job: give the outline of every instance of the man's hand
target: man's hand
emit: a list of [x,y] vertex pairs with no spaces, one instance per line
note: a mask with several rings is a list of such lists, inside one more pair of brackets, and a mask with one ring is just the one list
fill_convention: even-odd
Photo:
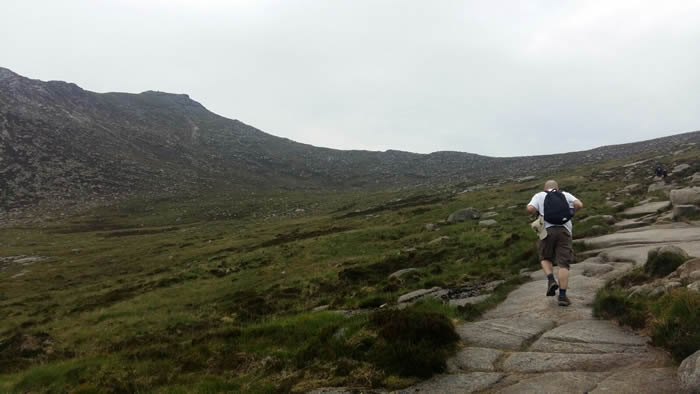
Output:
[[574,210],[577,211],[583,208],[583,205],[581,201],[579,200],[575,200],[573,203]]

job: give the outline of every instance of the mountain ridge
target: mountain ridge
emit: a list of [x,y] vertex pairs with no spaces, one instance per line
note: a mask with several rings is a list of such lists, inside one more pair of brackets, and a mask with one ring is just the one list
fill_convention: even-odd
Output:
[[425,154],[397,151],[339,150],[315,146],[272,135],[240,121],[215,114],[186,94],[176,94],[150,90],[138,94],[117,92],[97,93],[85,90],[72,83],[60,81],[42,81],[24,77],[0,66],[0,214],[49,202],[58,206],[92,201],[99,203],[131,195],[175,194],[185,192],[199,192],[218,188],[275,187],[309,189],[336,188],[357,188],[376,189],[479,182],[491,178],[516,178],[541,172],[653,151],[666,152],[678,149],[681,145],[700,142],[700,132],[692,132],[640,142],[605,146],[585,151],[546,155],[499,158],[457,151],[441,151]]

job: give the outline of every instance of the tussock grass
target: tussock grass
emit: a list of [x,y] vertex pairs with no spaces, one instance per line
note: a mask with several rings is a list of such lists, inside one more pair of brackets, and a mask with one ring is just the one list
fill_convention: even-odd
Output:
[[[593,304],[593,310],[594,316],[617,321],[621,324],[636,329],[643,329],[651,336],[653,345],[662,347],[668,350],[676,361],[681,361],[686,357],[700,349],[700,294],[681,287],[659,296],[637,295],[630,297],[629,287],[649,283],[655,279],[655,269],[645,269],[636,269],[610,282],[596,294]],[[665,265],[667,256],[649,253],[650,261]]]
[[688,259],[676,254],[668,252],[660,253],[656,250],[651,250],[648,254],[647,262],[644,266],[644,272],[655,277],[662,277],[667,275],[674,271]]

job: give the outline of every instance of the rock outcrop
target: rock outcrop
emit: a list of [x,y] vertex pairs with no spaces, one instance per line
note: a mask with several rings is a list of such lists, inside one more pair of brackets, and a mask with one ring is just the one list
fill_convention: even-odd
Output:
[[697,394],[700,393],[700,349],[682,362],[678,370],[678,376],[682,387],[689,393]]

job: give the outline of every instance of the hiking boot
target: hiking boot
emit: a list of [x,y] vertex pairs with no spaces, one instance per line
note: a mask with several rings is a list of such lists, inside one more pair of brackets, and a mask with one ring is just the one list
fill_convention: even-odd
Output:
[[558,305],[561,306],[569,306],[571,303],[569,299],[566,295],[559,295],[558,298]]
[[549,280],[548,283],[548,289],[546,295],[547,296],[554,296],[556,293],[557,288],[558,290],[558,285],[556,281],[554,280]]

